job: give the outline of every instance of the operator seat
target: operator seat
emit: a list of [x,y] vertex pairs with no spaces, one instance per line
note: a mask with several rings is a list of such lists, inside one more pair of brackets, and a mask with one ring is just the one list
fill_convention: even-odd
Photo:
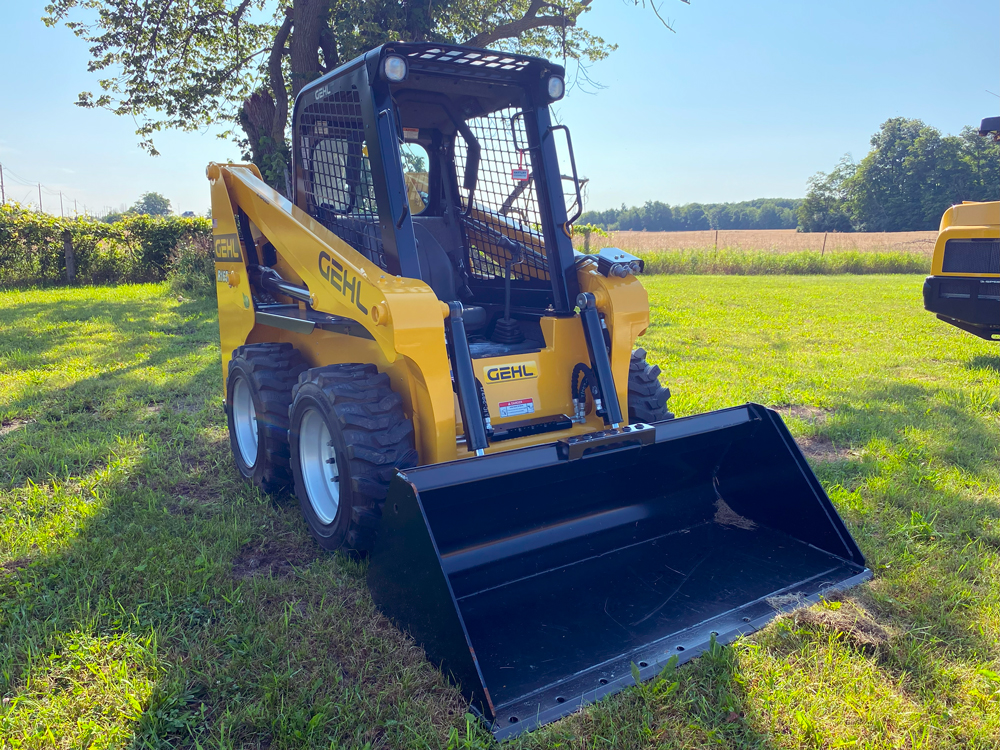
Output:
[[[444,217],[415,217],[412,220],[422,278],[431,288],[439,299],[446,302],[460,301],[458,291],[463,283],[458,273],[458,265],[453,256],[446,251],[445,247],[461,248],[461,236],[454,224],[449,224]],[[486,312],[483,308],[476,306],[466,306],[464,317],[466,330],[470,332],[483,328],[487,322]]]

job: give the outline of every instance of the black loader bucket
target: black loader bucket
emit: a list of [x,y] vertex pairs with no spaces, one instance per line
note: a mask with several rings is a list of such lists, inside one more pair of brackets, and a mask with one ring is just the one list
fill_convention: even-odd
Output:
[[776,412],[750,404],[702,415],[406,471],[391,485],[369,571],[369,584],[377,606],[423,645],[429,658],[450,673],[499,739],[531,729],[634,683],[633,663],[643,680],[656,675],[673,655],[684,661],[707,649],[713,637],[722,644],[764,626],[776,613],[870,578],[864,558]]

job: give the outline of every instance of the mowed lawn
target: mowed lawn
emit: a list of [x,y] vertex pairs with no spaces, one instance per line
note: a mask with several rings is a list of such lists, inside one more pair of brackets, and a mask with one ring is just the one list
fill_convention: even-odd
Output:
[[[240,483],[231,462],[223,412],[214,301],[178,301],[161,285],[0,293],[0,748],[490,748],[492,738],[467,713],[462,699],[410,640],[379,615],[366,591],[364,566],[320,552],[307,535],[294,498],[269,499]],[[508,744],[518,748],[997,748],[1000,744],[1000,347],[948,326],[922,310],[920,276],[732,277],[661,276],[644,279],[652,304],[652,327],[641,342],[673,391],[672,407],[679,416],[751,401],[779,407],[876,574],[873,581],[836,600],[782,618],[760,632]]]

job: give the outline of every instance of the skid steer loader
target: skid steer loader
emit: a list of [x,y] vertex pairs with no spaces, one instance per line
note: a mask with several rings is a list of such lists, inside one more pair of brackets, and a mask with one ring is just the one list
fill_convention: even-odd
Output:
[[611,248],[592,256],[574,253],[570,228],[582,205],[569,131],[550,119],[549,105],[564,94],[563,69],[540,58],[427,43],[388,43],[308,84],[295,99],[291,200],[268,187],[254,165],[209,165],[226,408],[235,463],[244,477],[269,492],[292,486],[311,534],[323,548],[369,556],[369,586],[380,609],[414,637],[455,681],[498,738],[557,719],[590,702],[658,673],[672,656],[683,660],[763,626],[780,609],[859,582],[870,575],[862,555],[777,414],[755,403],[675,420],[667,408],[668,393],[636,342],[650,322],[640,259]]
[[[949,207],[943,215],[932,258],[931,275],[924,280],[923,293],[925,309],[935,313],[938,319],[988,340],[1000,341],[1000,201],[986,202],[965,202]],[[1000,116],[982,119],[978,135],[1000,141]]]

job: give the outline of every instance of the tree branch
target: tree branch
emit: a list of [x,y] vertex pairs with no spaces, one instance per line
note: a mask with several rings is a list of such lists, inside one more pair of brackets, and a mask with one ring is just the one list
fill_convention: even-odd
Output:
[[[533,29],[549,27],[576,26],[576,16],[568,16],[563,14],[538,16],[539,11],[544,8],[560,7],[543,0],[533,0],[523,17],[498,26],[491,30],[480,33],[463,43],[471,47],[484,48],[501,39],[517,37]],[[581,0],[580,5],[585,7],[590,5],[593,0]]]

